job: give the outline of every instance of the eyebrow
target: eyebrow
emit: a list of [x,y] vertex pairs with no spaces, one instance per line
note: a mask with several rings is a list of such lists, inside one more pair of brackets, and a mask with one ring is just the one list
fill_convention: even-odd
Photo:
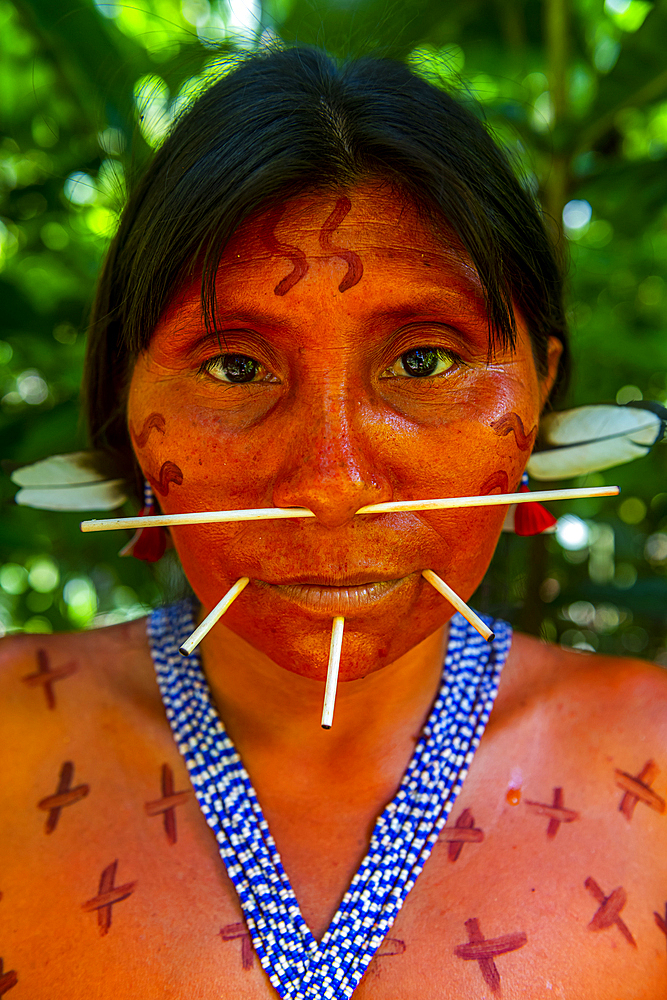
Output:
[[[433,282],[403,301],[381,306],[365,318],[368,323],[378,320],[400,323],[422,321],[428,322],[423,313],[438,313],[442,308],[450,313],[447,318],[450,324],[459,322],[488,323],[488,314],[483,289],[476,273],[470,274],[470,269],[459,261],[452,277],[452,283],[439,286]],[[278,327],[285,328],[290,326],[290,315],[275,312],[264,303],[248,308],[241,305],[225,310],[223,296],[217,298],[214,325],[206,331],[201,299],[199,295],[181,303],[180,307],[172,307],[170,316],[165,317],[164,324],[169,327],[170,336],[183,341],[183,347],[190,347],[184,341],[207,332],[207,339],[216,337],[220,332],[215,328],[218,322],[253,331],[258,327]]]
[[[463,275],[457,275],[464,287],[456,286],[431,287],[392,304],[383,304],[367,316],[371,321],[374,317],[402,321],[408,319],[421,317],[425,312],[436,312],[443,308],[457,312],[475,313],[478,318],[486,320],[488,315],[482,286]],[[217,316],[226,323],[237,323],[241,326],[253,326],[257,323],[273,326],[283,326],[290,322],[290,317],[281,312],[280,314],[258,303],[257,307],[247,308],[231,308],[228,312],[223,308],[218,307],[216,311]]]

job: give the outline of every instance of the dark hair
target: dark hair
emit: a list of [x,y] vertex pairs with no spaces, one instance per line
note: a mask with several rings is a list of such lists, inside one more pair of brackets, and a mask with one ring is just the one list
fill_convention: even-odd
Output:
[[208,324],[215,323],[215,273],[226,243],[240,223],[267,202],[315,189],[346,187],[374,176],[395,184],[427,214],[435,232],[455,232],[479,273],[487,304],[491,344],[513,345],[515,332],[513,303],[524,317],[531,335],[538,370],[544,371],[548,337],[554,335],[566,344],[560,270],[533,197],[518,183],[505,155],[497,148],[478,119],[445,91],[422,80],[401,63],[368,57],[339,67],[319,49],[297,47],[254,53],[207,90],[178,121],[132,193],[102,270],[91,318],[84,382],[84,403],[92,445],[112,456],[125,475],[136,469],[127,430],[125,407],[129,371],[139,352],[146,347],[159,318],[182,281],[203,259],[202,302]]

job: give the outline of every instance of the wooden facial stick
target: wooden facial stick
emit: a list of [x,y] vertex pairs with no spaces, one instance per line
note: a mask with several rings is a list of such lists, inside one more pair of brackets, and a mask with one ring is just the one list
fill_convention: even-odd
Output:
[[337,687],[340,660],[345,618],[340,616],[334,618],[331,639],[327,675],[324,698],[321,725],[323,729],[329,730],[332,726]]
[[221,617],[249,583],[249,578],[243,576],[231,587],[221,600],[182,645],[178,651],[183,655],[189,655]]
[[491,641],[495,638],[494,634],[482,620],[434,571],[426,569],[422,572],[422,576],[444,597],[445,597],[480,634],[486,641]]
[[[618,486],[601,486],[507,494],[441,498],[437,499],[392,501],[369,505],[360,508],[355,514],[369,514],[407,512],[490,506],[499,506],[522,503],[617,495],[620,491]],[[81,532],[88,532],[129,528],[229,522],[256,520],[306,518],[316,516],[307,508],[266,508],[217,511],[207,511],[167,515],[163,514],[115,518],[95,519],[81,522]]]

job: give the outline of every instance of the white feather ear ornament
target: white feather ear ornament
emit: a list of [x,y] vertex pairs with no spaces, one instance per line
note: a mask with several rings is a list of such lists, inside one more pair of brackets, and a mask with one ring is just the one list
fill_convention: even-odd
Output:
[[82,451],[73,453],[53,456],[14,470],[10,475],[11,480],[20,487],[14,499],[17,504],[45,510],[74,511],[112,510],[121,506],[128,500],[127,485],[124,479],[111,477],[99,471],[96,465],[96,453]]
[[544,481],[564,479],[604,470],[647,455],[653,446],[662,439],[667,425],[667,408],[651,401],[641,401],[623,405],[591,405],[560,412],[553,412],[542,418],[540,425],[540,450],[533,452],[526,467],[531,478]]
[[[653,446],[663,438],[667,425],[667,408],[653,401],[634,401],[625,405],[603,404],[584,406],[565,411],[548,413],[540,422],[539,450],[533,452],[525,468],[531,478],[540,481],[560,480],[608,469],[647,455]],[[523,535],[554,532],[556,520],[537,504],[510,506],[502,530]],[[527,489],[528,476],[524,473],[521,490]]]

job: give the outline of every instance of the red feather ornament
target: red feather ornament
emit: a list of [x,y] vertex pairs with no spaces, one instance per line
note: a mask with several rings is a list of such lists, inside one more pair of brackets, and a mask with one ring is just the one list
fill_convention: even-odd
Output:
[[[530,536],[540,534],[553,528],[557,522],[556,518],[544,507],[539,502],[517,503],[514,514],[514,532],[521,536]],[[529,492],[529,486],[522,484],[518,492]]]
[[[162,558],[166,549],[167,537],[166,531],[160,527],[138,528],[132,539],[118,552],[119,556],[131,556],[147,562],[155,562]],[[155,513],[155,509],[152,505],[141,509],[138,516],[142,516]]]

